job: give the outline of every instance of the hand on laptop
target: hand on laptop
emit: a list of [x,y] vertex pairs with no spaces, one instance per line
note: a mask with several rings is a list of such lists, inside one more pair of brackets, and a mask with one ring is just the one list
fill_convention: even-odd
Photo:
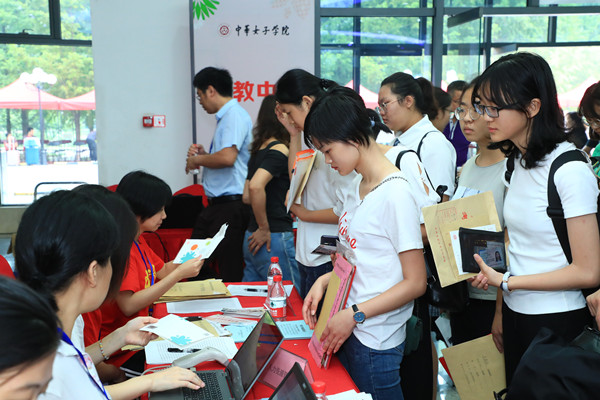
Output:
[[177,367],[172,367],[165,370],[140,377],[142,379],[148,379],[149,383],[149,392],[159,392],[182,387],[186,387],[195,390],[205,387],[205,383],[200,379],[196,373],[190,370]]

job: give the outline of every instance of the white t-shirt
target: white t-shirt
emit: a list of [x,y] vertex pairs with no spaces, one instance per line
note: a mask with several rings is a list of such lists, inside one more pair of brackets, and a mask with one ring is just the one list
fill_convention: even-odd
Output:
[[[325,161],[324,154],[315,149],[315,160],[309,178],[301,196],[302,205],[309,210],[319,210],[333,208],[337,202],[336,191],[338,187],[349,187],[356,173],[352,173],[347,176],[342,176],[336,171],[331,168]],[[318,254],[313,254],[312,251],[320,245],[320,239],[322,235],[337,236],[337,225],[333,224],[326,224],[301,221],[298,217],[297,235],[296,240],[296,260],[306,266],[318,266],[331,260],[328,255]]]
[[102,387],[98,374],[91,358],[85,351],[83,339],[83,323],[77,323],[74,327],[71,339],[73,343],[81,352],[86,362],[84,366],[76,350],[70,345],[61,340],[53,364],[53,376],[45,393],[39,396],[37,400],[52,400],[56,399],[69,400],[76,400],[80,399],[93,400],[106,400],[106,398],[99,388],[91,379],[86,370],[87,369],[91,375],[96,381]]
[[454,192],[455,185],[456,165],[456,152],[450,141],[438,130],[431,123],[427,115],[424,115],[422,119],[398,137],[399,143],[417,152],[420,141],[427,134],[421,147],[420,158],[435,188],[441,185],[445,185],[449,188],[443,193],[451,197]]
[[[564,268],[568,263],[558,240],[552,223],[546,212],[548,204],[547,195],[547,182],[551,163],[559,155],[576,147],[571,143],[563,142],[542,161],[538,167],[531,169],[524,169],[518,157],[515,161],[515,166],[504,202],[504,217],[510,241],[508,246],[509,268],[511,274],[517,276],[543,273]],[[597,207],[598,189],[596,179],[590,165],[582,162],[568,162],[556,171],[554,178],[564,211],[565,218],[569,218],[596,213]],[[504,294],[504,300],[511,310],[525,314],[539,314],[565,312],[580,309],[586,306],[585,300],[580,290],[542,291],[518,290]]]
[[[503,182],[502,176],[504,172],[504,160],[488,166],[483,167],[479,166],[475,162],[479,155],[477,155],[467,160],[462,169],[459,179],[458,186],[452,199],[457,199],[488,191],[492,191],[501,227],[504,227],[503,211],[506,188]],[[497,295],[497,288],[489,286],[488,290],[478,289],[468,285],[469,295],[472,298],[482,300],[495,300]]]
[[[341,243],[353,250],[356,272],[349,294],[347,305],[358,304],[375,297],[403,280],[402,266],[399,259],[398,254],[407,250],[423,248],[419,219],[420,211],[411,193],[410,185],[401,171],[388,176],[381,185],[373,190],[361,201],[359,195],[359,184],[363,177],[357,176],[354,181],[354,188],[341,192],[343,209],[339,221],[339,234]],[[405,324],[412,314],[413,301],[397,309],[366,319],[364,323],[356,326],[353,332],[362,344],[376,350],[383,350],[398,346],[406,339]]]
[[[435,191],[427,177],[424,167],[416,153],[409,151],[403,155],[400,161],[400,169],[404,174],[410,185],[411,189],[419,210],[425,207],[437,204],[440,200],[439,196]],[[389,149],[385,154],[386,158],[391,161],[395,166],[396,160],[401,151],[411,150],[404,146],[399,144]],[[422,213],[420,213],[420,222],[424,224],[424,219]]]

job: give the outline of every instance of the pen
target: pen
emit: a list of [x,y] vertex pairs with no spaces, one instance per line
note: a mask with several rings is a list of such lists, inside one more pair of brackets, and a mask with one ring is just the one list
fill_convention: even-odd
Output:
[[167,351],[171,353],[181,353],[185,352],[188,353],[192,353],[200,351],[202,349],[187,349],[171,348],[167,348]]
[[243,290],[250,292],[257,292],[266,293],[269,291],[265,289],[248,288],[246,288]]
[[192,316],[184,318],[188,321],[192,322],[193,321],[199,321],[203,319],[201,316]]

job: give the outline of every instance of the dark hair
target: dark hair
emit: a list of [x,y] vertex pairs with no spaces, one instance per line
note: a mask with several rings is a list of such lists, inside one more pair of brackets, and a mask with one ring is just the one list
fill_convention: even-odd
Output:
[[[119,242],[117,247],[111,255],[112,274],[110,288],[119,289],[127,267],[131,248],[133,241],[137,235],[139,228],[136,219],[127,202],[118,193],[112,192],[105,187],[100,185],[88,184],[76,187],[73,191],[94,199],[104,206],[114,219],[117,224],[119,232]],[[109,292],[109,296],[115,294]]]
[[443,110],[450,106],[452,101],[452,98],[449,93],[438,87],[433,88],[434,92],[434,96],[436,100],[439,110]]
[[586,118],[591,118],[596,119],[600,118],[600,116],[595,110],[594,106],[600,106],[600,81],[593,84],[587,88],[583,96],[579,105],[578,112],[579,116],[586,116]]
[[0,346],[3,350],[0,360],[0,373],[18,366],[24,367],[53,353],[57,348],[59,342],[58,329],[58,321],[55,311],[51,308],[46,299],[22,283],[4,276],[0,276],[0,326]]
[[567,136],[566,140],[574,144],[578,148],[583,148],[587,141],[587,137],[582,119],[577,112],[568,112],[565,117],[568,118],[574,123],[569,129],[566,124],[565,127]]
[[269,138],[273,137],[287,146],[289,146],[290,138],[287,130],[279,121],[275,113],[276,100],[274,95],[268,95],[263,100],[260,107],[255,125],[253,129],[253,141],[250,148],[251,155],[252,154],[256,153],[264,142]]
[[457,80],[450,83],[447,88],[447,92],[450,93],[457,90],[463,92],[471,85],[468,85],[466,81],[461,80]]
[[303,96],[311,96],[318,100],[322,96],[329,90],[339,85],[333,81],[319,78],[312,74],[302,69],[293,69],[288,71],[277,81],[275,94],[277,102],[284,104],[293,104],[297,105],[301,104]]
[[198,72],[193,79],[193,84],[195,88],[199,89],[203,92],[207,90],[208,86],[212,86],[221,96],[228,97],[233,97],[233,80],[231,75],[227,69],[220,69],[213,67],[206,67]]
[[167,183],[155,176],[142,171],[138,170],[129,173],[124,176],[119,183],[116,190],[127,202],[135,215],[140,217],[142,221],[146,220],[159,212],[170,203],[172,196],[171,190]]
[[[533,118],[528,118],[528,124],[530,131],[526,148],[521,161],[525,169],[533,168],[560,143],[566,140],[564,129],[564,119],[558,103],[556,88],[552,72],[547,62],[540,55],[524,52],[517,52],[502,57],[485,70],[474,86],[472,97],[472,103],[483,97],[491,101],[499,107],[509,107],[517,110],[527,116],[527,108],[533,99],[538,98],[541,103],[539,111]],[[499,148],[509,157],[515,157],[518,152],[517,146],[509,140],[490,144],[490,148]]]
[[376,111],[372,109],[367,109],[367,112],[372,125],[371,130],[373,140],[376,139],[378,135],[381,131],[388,133],[393,133],[391,129],[386,125],[384,124],[380,114]]
[[416,79],[411,75],[402,72],[398,72],[389,76],[382,81],[381,86],[390,85],[391,92],[403,99],[407,96],[413,96],[417,110],[423,114],[427,114],[430,120],[434,119],[437,115],[438,109],[433,93],[433,87],[429,81],[423,77]]
[[374,136],[375,129],[382,130],[386,126],[379,120],[372,120],[362,98],[352,89],[340,86],[335,88],[314,102],[305,120],[305,141],[307,145],[312,146],[315,139],[322,143],[341,142],[349,143],[353,142],[367,146]]
[[93,261],[97,261],[104,268],[119,244],[119,233],[116,223],[105,207],[95,200],[73,191],[56,191],[32,203],[24,213],[18,228],[15,249],[16,270],[19,278],[31,288],[46,295],[54,309],[57,309],[54,295],[69,286],[75,277],[86,270]]

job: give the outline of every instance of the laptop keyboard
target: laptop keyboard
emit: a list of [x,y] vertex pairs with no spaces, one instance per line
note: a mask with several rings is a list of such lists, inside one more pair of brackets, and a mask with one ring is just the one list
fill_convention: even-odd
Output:
[[183,388],[183,396],[184,400],[202,400],[221,399],[223,396],[221,391],[219,387],[218,379],[216,374],[205,374],[201,372],[196,372],[205,384],[205,387],[198,390],[194,390],[187,388]]

